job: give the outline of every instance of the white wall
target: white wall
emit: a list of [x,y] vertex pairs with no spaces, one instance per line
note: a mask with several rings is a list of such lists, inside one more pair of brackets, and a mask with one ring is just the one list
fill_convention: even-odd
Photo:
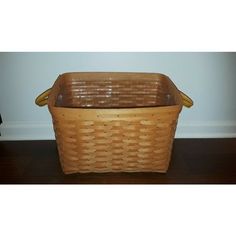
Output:
[[35,97],[41,92],[51,86],[60,73],[75,71],[113,71],[148,72],[160,72],[168,75],[173,80],[180,90],[182,90],[194,99],[195,104],[193,108],[183,110],[180,116],[176,137],[236,137],[236,108],[235,104],[236,98],[236,53],[42,53],[2,53],[0,55],[0,111],[4,122],[0,127],[2,135],[0,140],[29,139],[54,139],[54,134],[52,128],[50,115],[46,107],[40,108],[34,104]]

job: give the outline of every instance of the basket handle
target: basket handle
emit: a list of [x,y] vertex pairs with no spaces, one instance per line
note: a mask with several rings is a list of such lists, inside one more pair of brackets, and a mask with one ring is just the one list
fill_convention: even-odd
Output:
[[49,93],[50,95],[51,89],[50,87],[49,89],[48,89],[42,93],[38,96],[37,97],[35,100],[36,105],[41,106],[43,106],[47,104]]
[[186,94],[179,90],[181,96],[183,101],[183,105],[188,108],[190,108],[193,104],[193,100],[188,96]]

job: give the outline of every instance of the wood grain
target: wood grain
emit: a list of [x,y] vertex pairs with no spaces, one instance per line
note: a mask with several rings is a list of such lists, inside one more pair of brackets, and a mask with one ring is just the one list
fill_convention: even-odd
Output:
[[172,159],[167,174],[159,173],[140,172],[136,173],[82,173],[66,175],[62,172],[59,162],[56,141],[4,141],[0,142],[0,183],[3,184],[236,184],[236,139],[176,139],[173,146]]

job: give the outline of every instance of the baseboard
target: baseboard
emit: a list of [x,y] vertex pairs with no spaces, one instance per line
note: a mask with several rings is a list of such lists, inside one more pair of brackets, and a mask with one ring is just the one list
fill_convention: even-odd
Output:
[[211,122],[188,122],[182,123],[184,122],[179,122],[176,132],[175,138],[180,138],[236,138],[236,121],[213,121]]
[[51,140],[55,139],[53,128],[52,124],[48,123],[36,122],[38,123],[32,122],[4,122],[0,127],[1,137],[0,135],[0,140]]
[[[179,122],[177,128],[175,137],[178,138],[236,138],[236,121],[225,121],[223,122],[195,122],[187,123]],[[1,136],[0,137],[0,141],[15,140],[54,140],[55,138],[53,129],[52,124],[48,123],[42,123],[36,122],[38,123],[28,122],[4,122],[0,127]]]

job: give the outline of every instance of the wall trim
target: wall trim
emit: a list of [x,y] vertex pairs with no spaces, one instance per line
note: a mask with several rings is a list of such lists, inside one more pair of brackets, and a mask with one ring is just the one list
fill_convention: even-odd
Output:
[[179,121],[175,137],[178,138],[236,138],[236,121],[215,121],[209,122],[187,122],[184,123]]
[[[186,122],[184,123],[179,121],[175,137],[178,138],[236,138],[236,121],[223,121],[219,122],[213,121],[215,122],[190,122],[192,123]],[[54,140],[55,138],[52,124],[47,122],[44,123],[40,122],[4,122],[0,127],[1,136],[0,137],[0,141],[15,140]]]
[[36,122],[4,122],[0,127],[1,136],[0,137],[0,141],[3,140],[51,140],[55,139],[53,128],[52,124],[48,123]]

